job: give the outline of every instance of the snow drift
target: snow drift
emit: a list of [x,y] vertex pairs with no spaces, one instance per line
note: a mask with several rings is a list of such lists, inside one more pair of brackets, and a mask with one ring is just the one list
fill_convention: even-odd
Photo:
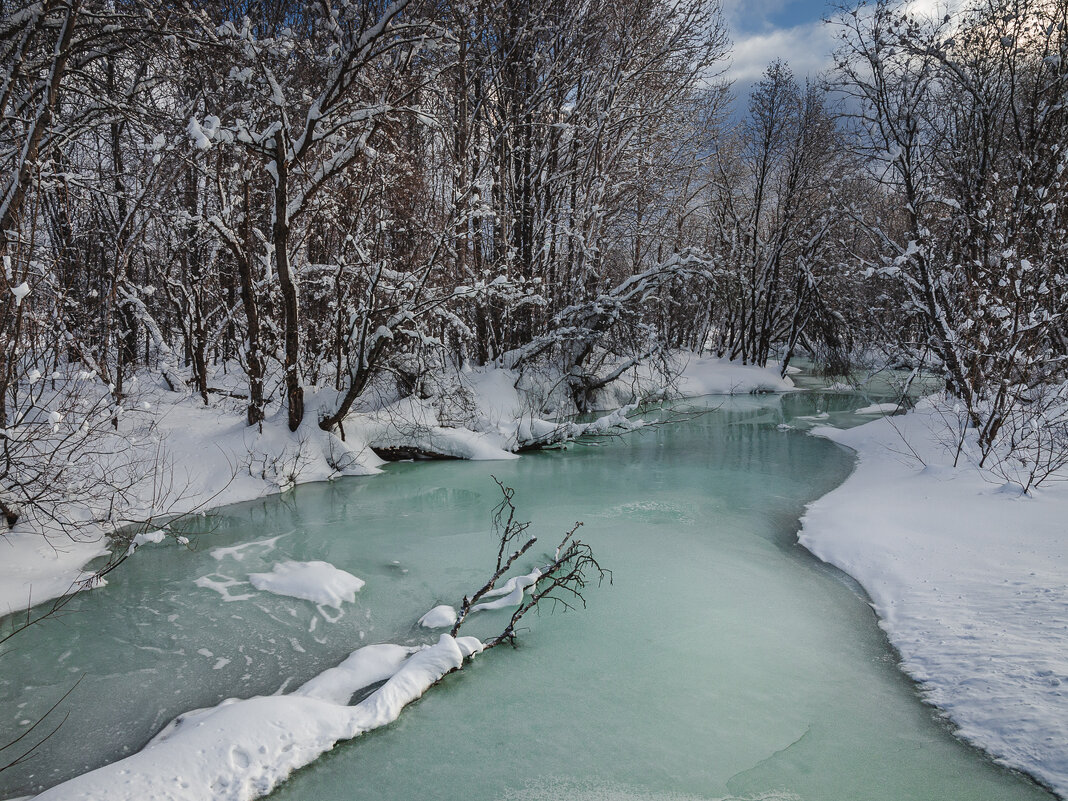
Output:
[[[415,650],[395,645],[370,645],[353,652],[343,663],[316,676],[291,694],[227,700],[212,708],[193,711],[178,717],[136,754],[49,789],[36,797],[40,801],[78,798],[87,801],[247,801],[268,794],[294,770],[308,764],[339,742],[394,722],[404,707],[417,699],[446,674],[462,666],[464,659],[483,650],[476,638],[442,635],[436,645]],[[382,680],[385,684],[354,706],[347,705],[354,694]]]

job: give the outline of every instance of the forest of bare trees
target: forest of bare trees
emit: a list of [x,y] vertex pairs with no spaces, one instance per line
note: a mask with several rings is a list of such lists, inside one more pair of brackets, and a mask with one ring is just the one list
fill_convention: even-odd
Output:
[[918,16],[882,1],[836,14],[836,68],[822,80],[799,81],[775,56],[749,98],[735,98],[722,78],[730,43],[714,0],[184,0],[0,0],[0,432],[0,510],[12,525],[27,505],[48,508],[90,489],[101,467],[86,456],[135,404],[139,385],[156,382],[211,402],[214,394],[240,398],[250,426],[281,408],[292,431],[309,424],[344,435],[344,418],[377,391],[394,397],[427,392],[426,377],[457,366],[497,364],[519,371],[549,365],[565,378],[576,410],[585,410],[590,393],[633,366],[677,349],[708,352],[762,366],[803,353],[836,374],[866,360],[939,371],[985,449],[1004,441],[1049,460],[1066,449],[1064,403],[1068,130],[1068,1],[980,0],[940,19]]

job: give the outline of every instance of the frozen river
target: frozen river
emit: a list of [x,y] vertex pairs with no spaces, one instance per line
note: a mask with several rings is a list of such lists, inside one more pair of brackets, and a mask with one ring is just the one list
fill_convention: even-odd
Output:
[[[841,483],[853,464],[849,451],[801,432],[808,419],[830,410],[823,422],[855,420],[852,409],[872,402],[856,395],[800,394],[711,400],[722,407],[690,420],[590,446],[526,455],[514,462],[396,463],[383,476],[302,486],[280,497],[225,508],[199,522],[189,550],[168,543],[146,546],[102,588],[75,599],[62,617],[23,633],[0,661],[0,743],[10,741],[81,679],[59,712],[69,718],[30,761],[0,773],[0,798],[33,792],[137,750],[174,715],[222,700],[290,689],[367,643],[436,641],[413,623],[436,603],[456,603],[489,575],[497,552],[488,521],[499,494],[491,473],[516,490],[516,504],[541,540],[520,567],[526,573],[575,521],[615,582],[587,592],[587,610],[528,618],[517,649],[497,648],[443,681],[392,725],[346,743],[294,776],[270,797],[281,800],[426,799],[802,799],[813,801],[1005,801],[1052,797],[958,741],[902,674],[866,600],[847,577],[814,559],[794,542],[803,505]],[[285,560],[324,560],[367,581],[355,600],[339,610],[258,591],[247,578]],[[501,628],[508,612],[485,613],[465,634],[486,634]]]

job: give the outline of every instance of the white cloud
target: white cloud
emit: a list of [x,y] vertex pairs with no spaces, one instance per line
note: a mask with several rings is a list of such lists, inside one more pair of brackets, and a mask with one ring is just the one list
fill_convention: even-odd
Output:
[[[772,61],[778,59],[788,63],[795,76],[802,82],[829,70],[833,65],[832,53],[837,44],[836,35],[841,30],[838,26],[817,20],[786,28],[774,28],[767,19],[784,6],[786,0],[722,0],[721,7],[728,23],[734,32],[732,48],[723,71],[716,78],[732,81],[736,96],[744,100]],[[917,17],[939,22],[945,14],[958,14],[966,0],[902,0],[898,6]]]
[[831,66],[832,62],[831,54],[834,47],[834,37],[830,26],[819,21],[788,28],[775,30],[761,34],[743,35],[735,41],[730,57],[730,64],[724,76],[739,86],[754,83],[760,79],[769,63],[777,59],[787,62],[796,76],[802,80],[806,77],[812,77]]

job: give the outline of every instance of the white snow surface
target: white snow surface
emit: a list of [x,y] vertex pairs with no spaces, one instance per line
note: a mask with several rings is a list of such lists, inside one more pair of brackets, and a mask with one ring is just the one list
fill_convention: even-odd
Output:
[[457,620],[458,614],[455,608],[449,605],[438,605],[429,611],[419,619],[418,624],[423,627],[431,629],[451,627]]
[[877,403],[855,410],[854,414],[863,415],[892,414],[900,411],[900,406],[896,403]]
[[299,562],[287,560],[273,565],[271,572],[249,574],[249,581],[258,590],[306,600],[322,605],[338,608],[345,602],[354,603],[356,593],[366,584],[363,580],[324,561]]
[[129,546],[129,553],[133,553],[140,546],[150,543],[158,544],[163,542],[167,536],[163,530],[157,529],[152,531],[142,532],[135,535]]
[[82,568],[93,559],[107,553],[106,541],[99,534],[65,541],[51,541],[23,525],[0,536],[0,616],[14,612],[23,611],[36,604],[65,595],[86,586],[100,586],[107,581],[95,580],[91,572],[85,572]]
[[471,607],[470,612],[495,610],[512,606],[517,606],[523,602],[525,590],[535,584],[542,574],[536,567],[531,573],[511,578],[502,586],[489,591],[482,596],[486,598],[496,598],[496,600],[480,603]]
[[702,395],[732,394],[775,393],[794,391],[795,386],[789,376],[779,377],[776,363],[770,363],[768,368],[743,365],[720,358],[698,358],[689,353],[678,382],[677,393],[682,397],[694,397]]
[[19,307],[26,296],[30,294],[30,286],[24,281],[18,285],[11,287],[11,291],[14,296],[16,307]]
[[[482,644],[473,637],[453,638],[446,634],[433,646],[414,651],[395,645],[371,645],[353,652],[343,663],[324,672],[290,694],[227,700],[212,708],[192,711],[176,718],[138,753],[54,787],[37,796],[38,801],[145,801],[246,801],[266,795],[296,769],[308,764],[338,743],[393,722],[405,706],[421,696],[447,673],[461,666],[465,658],[482,650]],[[354,693],[384,679],[382,687],[354,706],[347,705]]]
[[857,451],[857,469],[844,484],[808,507],[799,541],[815,555],[854,576],[867,592],[889,638],[901,657],[903,669],[920,684],[926,699],[941,708],[957,728],[959,736],[990,753],[997,761],[1032,775],[1063,797],[1068,797],[1068,524],[1068,485],[1053,484],[1028,495],[962,459],[959,467],[952,467],[952,454],[944,445],[945,425],[929,399],[907,415],[879,420],[845,431],[823,427],[813,431]]

